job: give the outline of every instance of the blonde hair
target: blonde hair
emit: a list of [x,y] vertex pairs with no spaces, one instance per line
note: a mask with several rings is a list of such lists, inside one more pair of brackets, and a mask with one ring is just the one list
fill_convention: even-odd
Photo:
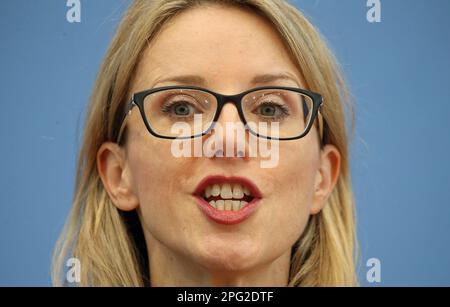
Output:
[[66,258],[77,257],[81,264],[81,286],[141,286],[149,284],[149,273],[147,253],[140,223],[135,212],[123,212],[115,207],[104,188],[96,167],[96,154],[102,143],[116,139],[133,73],[145,47],[156,35],[166,21],[182,11],[195,6],[212,4],[231,5],[247,9],[268,19],[279,33],[303,75],[310,90],[322,93],[325,102],[322,111],[325,125],[324,132],[324,141],[337,147],[341,155],[340,176],[325,208],[318,214],[311,216],[303,233],[293,248],[289,281],[289,286],[350,286],[358,284],[355,273],[356,245],[354,205],[349,168],[346,111],[353,113],[347,88],[337,63],[322,37],[307,19],[294,7],[287,2],[274,0],[137,0],[132,3],[122,21],[103,62],[95,84],[86,119],[82,145],[79,152],[73,204],[69,218],[55,247],[52,276],[54,285],[62,285]]

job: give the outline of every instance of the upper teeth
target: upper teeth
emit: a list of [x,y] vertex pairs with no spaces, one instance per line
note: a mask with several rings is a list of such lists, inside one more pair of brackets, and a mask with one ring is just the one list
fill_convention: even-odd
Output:
[[219,196],[219,194],[222,199],[241,199],[246,195],[251,195],[251,194],[247,187],[244,187],[239,184],[233,184],[226,183],[222,184],[216,184],[208,186],[205,190],[204,193],[205,198],[209,198],[211,196]]

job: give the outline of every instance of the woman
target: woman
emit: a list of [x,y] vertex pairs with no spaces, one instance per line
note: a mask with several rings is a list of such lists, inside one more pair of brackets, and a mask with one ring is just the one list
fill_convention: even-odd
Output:
[[[75,195],[71,214],[55,252],[54,284],[64,283],[62,271],[67,257],[76,257],[81,263],[81,285],[166,286],[330,286],[355,285],[355,230],[344,111],[348,102],[346,87],[333,57],[315,29],[294,7],[281,1],[270,0],[222,1],[165,0],[161,1],[136,1],[131,5],[118,30],[98,75],[86,122],[83,144],[79,156]],[[276,151],[277,158],[271,167],[262,167],[263,154],[249,145],[252,138]],[[191,141],[200,140],[204,144],[219,135],[214,145],[204,146],[210,154],[193,155]],[[244,132],[217,129],[230,123],[245,124]],[[173,152],[183,146],[192,154],[180,157]],[[188,130],[175,128],[178,123]],[[236,132],[245,138],[234,137]]]

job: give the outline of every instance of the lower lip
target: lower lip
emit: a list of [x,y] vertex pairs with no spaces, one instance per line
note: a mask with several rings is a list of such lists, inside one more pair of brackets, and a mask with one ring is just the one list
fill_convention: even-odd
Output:
[[248,218],[254,213],[256,209],[259,204],[260,198],[255,198],[241,209],[237,211],[223,210],[219,210],[210,205],[205,199],[199,196],[193,196],[195,197],[200,208],[205,214],[207,216],[215,222],[221,224],[230,225],[237,224],[242,222]]

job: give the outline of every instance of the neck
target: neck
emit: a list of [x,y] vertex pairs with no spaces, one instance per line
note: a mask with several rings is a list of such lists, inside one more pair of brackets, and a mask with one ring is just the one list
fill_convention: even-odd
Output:
[[278,287],[287,286],[289,277],[290,259],[290,249],[285,253],[273,261],[250,269],[239,271],[218,270],[207,268],[178,253],[174,252],[152,237],[147,243],[149,254],[149,262],[151,281],[151,286],[208,286],[229,287],[238,286],[242,287],[251,286],[259,286],[263,287],[268,286]]

